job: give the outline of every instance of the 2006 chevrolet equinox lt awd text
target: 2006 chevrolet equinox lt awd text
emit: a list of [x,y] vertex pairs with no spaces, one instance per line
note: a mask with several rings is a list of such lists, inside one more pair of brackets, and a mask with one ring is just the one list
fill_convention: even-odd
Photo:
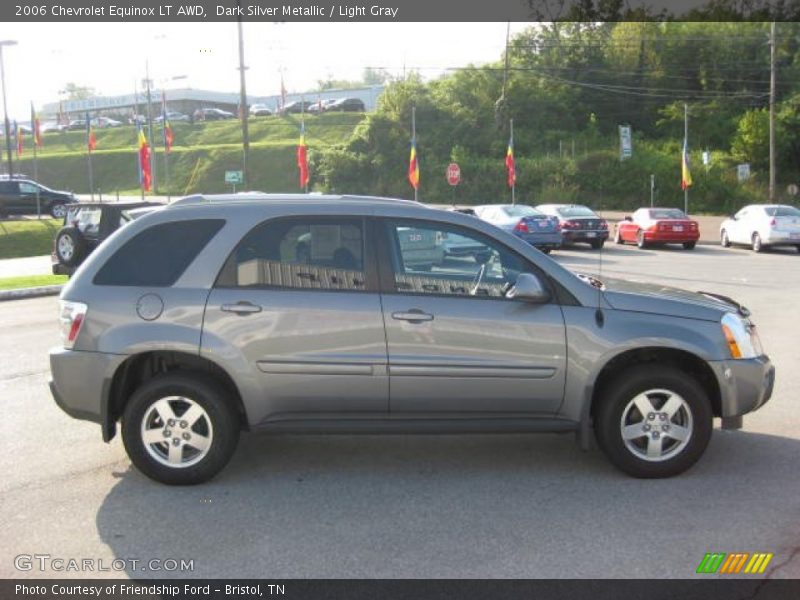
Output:
[[[715,415],[727,429],[741,427],[742,415],[763,406],[773,392],[774,368],[763,352],[746,308],[723,296],[576,275],[521,240],[471,216],[428,208],[412,201],[343,196],[252,194],[189,197],[120,228],[86,260],[60,294],[60,315],[64,344],[51,352],[52,392],[58,405],[71,416],[100,423],[104,440],[112,439],[120,421],[124,445],[133,463],[150,478],[169,484],[195,484],[213,477],[230,460],[242,429],[272,432],[577,432],[581,446],[588,449],[592,428],[600,447],[618,469],[637,477],[665,477],[680,473],[696,462],[709,442]],[[426,243],[443,243],[447,236],[459,236],[481,251],[429,261]]]

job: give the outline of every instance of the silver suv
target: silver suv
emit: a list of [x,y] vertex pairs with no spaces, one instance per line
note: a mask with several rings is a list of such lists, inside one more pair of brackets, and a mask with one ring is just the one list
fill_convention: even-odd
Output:
[[[723,428],[741,428],[743,415],[762,406],[771,396],[775,370],[762,350],[746,309],[726,297],[575,275],[510,233],[467,215],[432,209],[410,201],[359,197],[248,194],[188,197],[119,229],[85,261],[60,295],[63,346],[51,351],[52,393],[59,406],[71,416],[100,423],[104,440],[113,439],[120,421],[124,444],[133,463],[149,477],[168,484],[194,484],[210,479],[230,460],[242,430],[277,433],[576,432],[582,448],[589,448],[592,429],[601,448],[618,468],[636,477],[664,477],[679,474],[698,460],[711,437],[713,417],[721,417]],[[437,244],[454,235],[468,240],[481,251],[421,261],[410,233]]]

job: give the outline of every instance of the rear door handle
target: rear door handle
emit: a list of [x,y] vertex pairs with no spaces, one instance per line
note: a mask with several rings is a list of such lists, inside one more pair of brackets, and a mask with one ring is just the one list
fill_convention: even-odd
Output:
[[241,301],[235,304],[223,304],[220,309],[225,312],[230,312],[242,315],[257,313],[262,311],[261,306],[255,305],[249,302]]
[[406,312],[396,312],[392,313],[392,319],[399,320],[408,321],[412,323],[419,323],[434,320],[434,315],[426,313],[418,309],[412,309]]

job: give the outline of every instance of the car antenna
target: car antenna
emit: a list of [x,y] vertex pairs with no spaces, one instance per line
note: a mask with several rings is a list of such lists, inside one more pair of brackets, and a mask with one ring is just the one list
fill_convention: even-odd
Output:
[[[604,325],[604,314],[602,310],[602,293],[603,285],[602,281],[603,251],[605,243],[602,243],[599,248],[598,263],[598,279],[596,287],[597,287],[597,305],[595,315],[595,319],[598,326],[602,328]],[[605,218],[600,214],[598,215],[602,221]]]

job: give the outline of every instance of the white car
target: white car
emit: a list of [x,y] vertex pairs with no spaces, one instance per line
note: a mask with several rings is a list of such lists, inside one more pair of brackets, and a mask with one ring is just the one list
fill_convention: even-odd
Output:
[[721,245],[726,248],[734,244],[750,245],[755,252],[761,252],[765,247],[778,246],[794,246],[800,253],[800,210],[794,206],[773,204],[755,204],[746,206],[740,210],[733,216],[723,221],[720,230]]

